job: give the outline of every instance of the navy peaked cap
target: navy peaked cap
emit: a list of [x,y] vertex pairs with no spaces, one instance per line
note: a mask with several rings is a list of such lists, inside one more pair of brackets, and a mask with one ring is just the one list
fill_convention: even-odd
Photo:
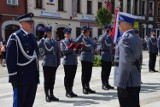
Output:
[[18,17],[17,18],[19,21],[20,22],[33,21],[32,17],[34,17],[34,14],[32,13],[27,13],[29,14],[25,14]]
[[138,34],[139,32],[139,30],[135,30],[135,33]]
[[44,32],[51,32],[52,31],[52,27],[50,26],[44,28]]
[[82,26],[82,31],[90,30],[90,26],[84,26],[83,28]]
[[111,29],[111,26],[110,25],[106,25],[105,27],[104,25],[104,29]]
[[151,32],[155,32],[157,31],[153,28],[152,27]]
[[68,33],[66,34],[70,34],[72,30],[71,28],[66,28],[63,30],[64,34]]
[[121,21],[127,22],[133,24],[134,24],[134,21],[136,21],[132,18],[125,16],[120,16],[119,19]]

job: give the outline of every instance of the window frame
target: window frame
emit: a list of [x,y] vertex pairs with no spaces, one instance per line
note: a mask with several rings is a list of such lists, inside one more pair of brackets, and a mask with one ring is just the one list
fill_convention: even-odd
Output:
[[[76,38],[78,38],[78,37],[81,33],[82,32],[81,27],[76,27]],[[79,31],[79,35],[78,33]]]
[[[36,0],[35,3],[36,1],[35,6],[38,10],[39,9],[43,9],[43,0]],[[41,2],[41,6],[38,7],[37,2]]]
[[139,0],[136,0],[136,2],[134,2],[134,14],[137,15],[138,15],[139,11],[138,13],[139,7]]
[[154,7],[154,1],[149,1],[149,10],[150,8],[150,3],[152,3],[152,8],[151,6],[152,10],[151,14],[152,15],[148,14],[150,16],[154,16],[154,10],[155,12]]
[[102,2],[98,2],[98,11],[101,7],[102,9],[103,3]]
[[[20,5],[19,4],[19,0],[7,0],[7,5],[16,6]],[[12,2],[15,1],[15,3]]]
[[[98,38],[101,34],[102,35],[103,32],[101,31],[103,31],[102,28],[98,28]],[[100,34],[100,32],[101,32],[101,33]]]
[[131,0],[127,0],[127,13],[131,13]]
[[[77,0],[77,13],[81,13],[81,0]],[[80,2],[78,2],[78,1],[79,1]],[[79,3],[79,6],[78,4]],[[79,7],[79,8],[78,9],[78,7]]]
[[[58,0],[58,11],[64,11],[64,0]],[[62,9],[61,7],[62,4]]]
[[[92,14],[92,1],[89,0],[87,0],[87,14]],[[89,5],[88,3],[90,3],[90,6]],[[90,7],[90,8],[89,7]]]
[[158,2],[158,12],[157,16],[160,17],[160,2]]
[[[141,8],[141,15],[143,15],[145,16],[147,11],[147,2],[144,0],[140,1],[143,3],[144,2],[145,3],[144,6],[144,11],[142,7],[142,10]],[[143,12],[145,13],[143,14],[142,14]]]

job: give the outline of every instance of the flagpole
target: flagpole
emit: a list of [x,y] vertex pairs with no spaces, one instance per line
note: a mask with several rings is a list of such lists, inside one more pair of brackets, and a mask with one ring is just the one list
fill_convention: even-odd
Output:
[[116,13],[116,26],[114,36],[114,43],[116,43],[118,31],[118,27],[119,19],[119,10],[117,8]]

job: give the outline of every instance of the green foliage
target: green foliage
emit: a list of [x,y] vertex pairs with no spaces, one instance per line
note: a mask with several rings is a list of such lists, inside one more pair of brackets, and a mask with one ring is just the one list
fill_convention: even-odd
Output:
[[97,14],[95,18],[96,24],[101,27],[102,27],[111,23],[112,17],[112,16],[108,10],[109,9],[107,9],[103,7],[101,8],[97,11]]
[[95,55],[94,59],[93,64],[94,67],[98,67],[101,66],[100,55]]

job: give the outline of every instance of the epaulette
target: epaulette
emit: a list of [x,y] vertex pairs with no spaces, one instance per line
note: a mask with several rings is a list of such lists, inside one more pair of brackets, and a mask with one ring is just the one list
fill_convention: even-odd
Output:
[[127,33],[122,37],[124,38],[128,38],[130,34],[128,33]]
[[13,35],[9,35],[11,36],[9,40],[13,40],[16,41],[17,40],[14,34],[11,34]]

